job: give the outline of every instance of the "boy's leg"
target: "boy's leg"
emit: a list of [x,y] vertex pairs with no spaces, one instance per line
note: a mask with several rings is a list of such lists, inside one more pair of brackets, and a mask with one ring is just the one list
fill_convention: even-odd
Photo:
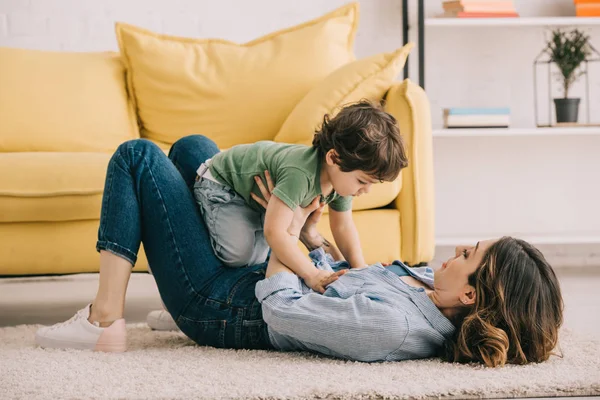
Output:
[[[217,256],[228,266],[256,265],[265,261],[269,250],[263,233],[264,219],[264,213],[259,213],[247,206],[242,198],[237,195],[230,196],[226,193],[220,193],[213,207],[219,207],[219,215],[214,227],[209,227],[211,233],[215,231],[223,231],[218,235],[224,243],[223,256],[218,251]],[[219,152],[217,145],[210,139],[201,135],[191,135],[182,138],[175,142],[169,151],[169,157],[181,174],[189,188],[194,191],[194,186],[200,184],[195,182],[196,171],[201,164]],[[235,200],[222,203],[232,196]]]
[[[101,253],[101,259],[107,262],[101,267],[102,275],[96,302],[96,310],[105,317],[115,318],[122,315],[122,306],[131,266],[135,264],[140,244],[142,240],[163,301],[173,315],[178,316],[183,310],[211,280],[220,269],[221,264],[213,254],[208,234],[191,193],[179,172],[173,164],[155,144],[139,138],[122,144],[112,157],[108,168],[102,208],[97,248]],[[46,345],[51,342],[52,347],[73,347],[95,349],[105,328],[88,323],[89,306],[66,323],[41,330],[38,343]],[[107,257],[104,252],[109,252],[120,258],[120,265]]]
[[194,184],[194,195],[198,203],[206,225],[210,233],[212,246],[216,255],[227,267],[241,267],[263,263],[267,257],[269,249],[263,233],[263,215],[248,206],[243,198],[230,188],[210,180],[203,179]]

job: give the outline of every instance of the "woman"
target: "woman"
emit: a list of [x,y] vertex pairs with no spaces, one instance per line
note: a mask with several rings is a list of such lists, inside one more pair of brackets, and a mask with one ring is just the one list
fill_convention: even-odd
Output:
[[[332,272],[322,283],[329,288],[323,295],[310,291],[274,257],[266,264],[235,269],[223,267],[213,254],[208,234],[191,192],[197,166],[219,151],[213,142],[201,136],[189,136],[174,143],[168,158],[155,144],[142,139],[126,142],[117,149],[108,166],[97,246],[100,256],[99,288],[95,300],[66,322],[38,330],[36,342],[43,347],[73,348],[118,351],[126,350],[126,334],[123,316],[126,287],[142,240],[163,302],[183,332],[198,344],[231,348],[296,350],[309,350],[344,358],[365,361],[401,360],[434,356],[446,349],[446,358],[451,361],[477,361],[492,366],[514,363],[521,364],[546,360],[557,343],[557,333],[562,321],[562,299],[554,272],[537,250],[525,242],[510,238],[481,242],[474,246],[457,248],[456,254],[433,275],[430,269],[411,270],[399,264],[385,268],[379,264],[358,270]],[[316,218],[308,216],[319,206],[315,203],[305,209],[298,209],[290,234],[304,237],[310,247],[319,245],[314,225]],[[325,258],[321,249],[311,253],[320,268],[345,267]],[[308,217],[309,221],[300,236],[301,228]]]

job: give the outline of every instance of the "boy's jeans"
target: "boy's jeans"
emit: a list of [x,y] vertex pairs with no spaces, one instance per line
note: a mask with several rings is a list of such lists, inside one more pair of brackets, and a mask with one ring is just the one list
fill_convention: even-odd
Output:
[[[264,212],[258,212],[247,205],[245,200],[230,187],[205,178],[201,178],[195,183],[193,191],[211,238],[211,243],[216,256],[228,267],[241,267],[265,262],[269,253],[269,247],[264,236]],[[207,167],[203,164],[200,169],[204,171]]]
[[142,139],[128,141],[119,146],[108,164],[98,237],[97,250],[107,250],[135,264],[139,247],[142,242],[162,299],[166,307],[184,333],[199,344],[218,347],[239,348],[272,348],[261,312],[261,307],[254,294],[255,283],[264,278],[266,263],[238,269],[224,267],[213,253],[209,236],[191,191],[197,166],[218,152],[216,145],[207,138],[200,136],[188,136],[174,143],[168,158],[153,142]]

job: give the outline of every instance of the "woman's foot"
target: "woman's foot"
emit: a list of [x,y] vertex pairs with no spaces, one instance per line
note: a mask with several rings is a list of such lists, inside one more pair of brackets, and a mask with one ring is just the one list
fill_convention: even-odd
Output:
[[121,318],[113,322],[107,327],[100,327],[100,324],[96,322],[92,323],[89,321],[91,304],[80,310],[70,319],[64,322],[56,324],[52,326],[40,328],[36,333],[35,340],[38,345],[45,348],[68,348],[110,352],[122,352],[126,351],[126,333],[125,320]]
[[174,320],[169,312],[165,310],[156,310],[149,313],[147,317],[147,323],[151,329],[155,330],[164,331],[174,331],[179,330]]

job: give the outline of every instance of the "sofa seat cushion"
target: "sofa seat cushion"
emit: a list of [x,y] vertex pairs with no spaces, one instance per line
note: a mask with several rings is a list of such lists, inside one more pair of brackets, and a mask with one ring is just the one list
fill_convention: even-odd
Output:
[[105,153],[57,152],[25,152],[23,153],[0,153],[0,223],[13,222],[68,221],[99,219],[107,166],[112,154]]

